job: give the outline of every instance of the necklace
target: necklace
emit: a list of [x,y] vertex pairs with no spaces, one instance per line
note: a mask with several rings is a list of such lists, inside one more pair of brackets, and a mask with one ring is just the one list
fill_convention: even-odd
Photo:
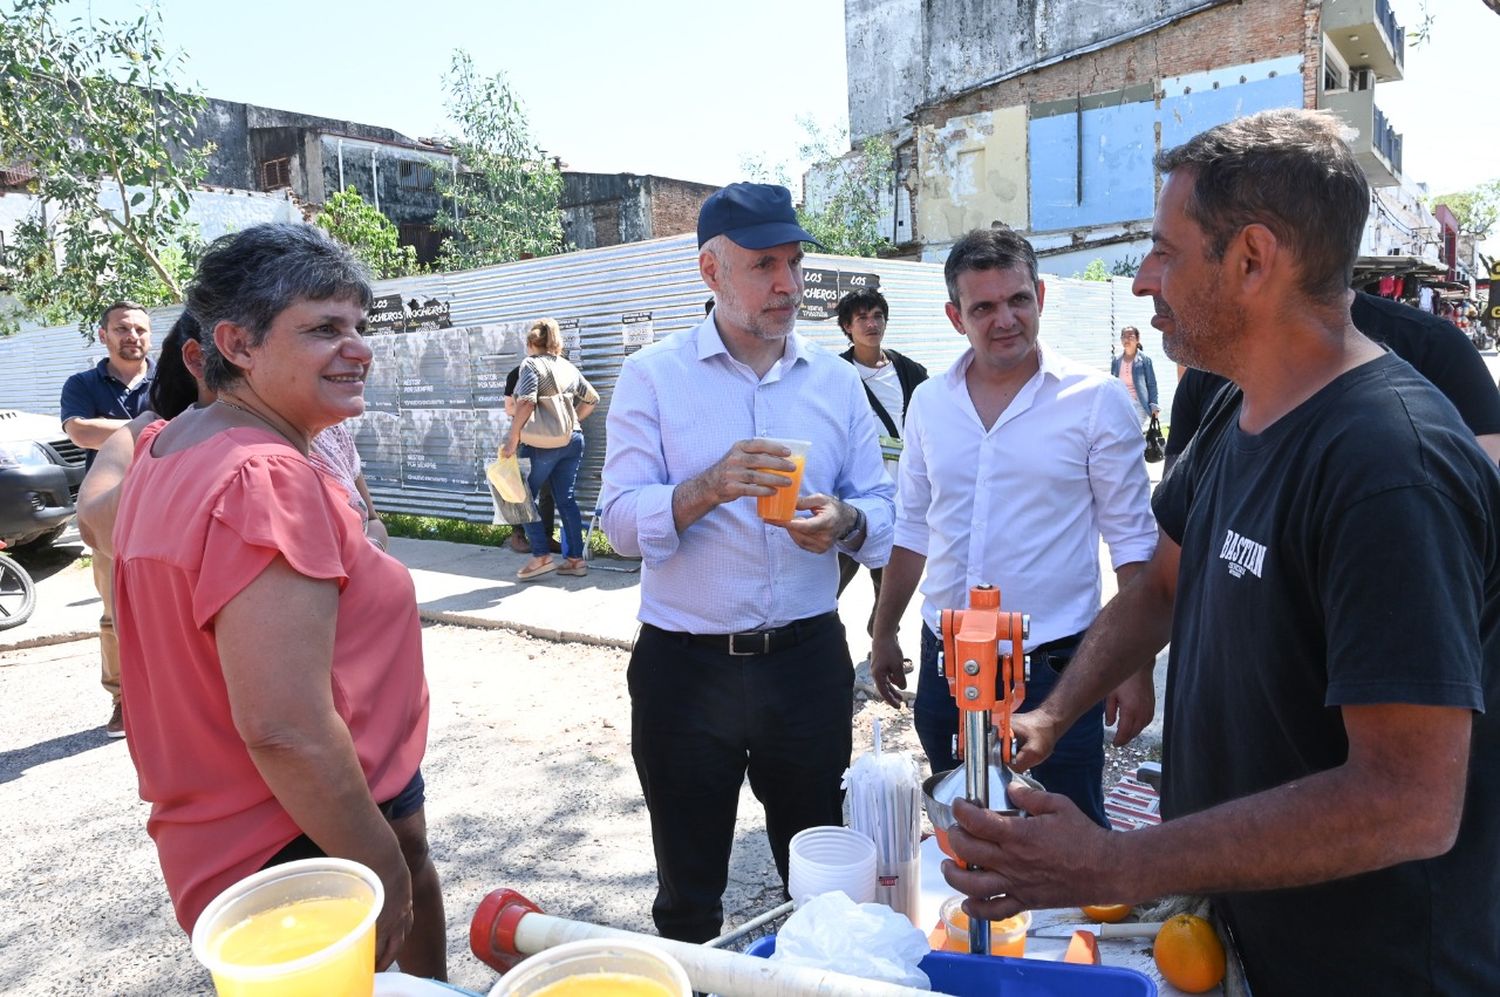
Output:
[[217,403],[251,416],[261,422],[278,435],[294,446],[297,446],[296,442],[284,431],[268,418],[260,413],[248,407],[238,404],[221,396],[216,399]]

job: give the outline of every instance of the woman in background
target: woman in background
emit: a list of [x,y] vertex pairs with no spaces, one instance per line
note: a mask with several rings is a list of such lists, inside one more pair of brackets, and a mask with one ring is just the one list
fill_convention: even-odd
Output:
[[[528,523],[525,528],[533,557],[517,573],[518,580],[529,581],[554,570],[563,575],[586,576],[588,567],[582,549],[583,526],[575,494],[576,481],[585,448],[581,425],[597,404],[599,396],[577,368],[561,356],[563,342],[557,321],[546,317],[533,323],[527,335],[527,360],[523,362],[514,395],[514,414],[502,456],[509,457],[519,452],[530,459],[528,486],[535,500],[544,482],[550,483],[557,512],[563,522],[562,539],[563,565],[556,565],[549,550],[549,538],[540,522]],[[559,447],[549,448],[520,444],[522,430],[536,408],[540,397],[560,396],[573,416],[574,431],[568,443]]]
[[1113,358],[1111,362],[1111,376],[1117,377],[1123,382],[1135,405],[1143,426],[1150,417],[1159,415],[1157,383],[1151,359],[1139,349],[1139,332],[1134,326],[1126,326],[1121,329],[1122,354]]

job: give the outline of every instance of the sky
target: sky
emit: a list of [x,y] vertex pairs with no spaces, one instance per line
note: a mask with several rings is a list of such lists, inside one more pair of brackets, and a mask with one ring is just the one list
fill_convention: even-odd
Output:
[[[577,171],[648,173],[720,185],[743,177],[746,158],[797,167],[803,115],[834,129],[848,126],[842,0],[761,0],[753,4],[656,0],[631,5],[613,0],[457,0],[333,2],[158,0],[168,45],[184,50],[188,59],[186,79],[211,96],[394,128],[414,138],[453,132],[444,116],[441,78],[454,48],[466,48],[482,73],[505,72],[528,111],[535,141]],[[1391,0],[1398,19],[1411,32],[1425,7],[1436,17],[1431,42],[1407,49],[1405,81],[1378,85],[1376,101],[1404,138],[1404,168],[1410,179],[1426,182],[1433,194],[1457,190],[1500,176],[1500,103],[1483,83],[1500,52],[1500,17],[1475,0]],[[141,8],[140,0],[68,0],[65,9],[98,17],[129,17]]]
[[[188,61],[184,82],[194,82],[209,96],[393,128],[413,138],[454,132],[443,111],[442,78],[454,49],[464,48],[485,76],[503,71],[526,108],[536,143],[577,171],[652,174],[718,185],[741,179],[743,157],[761,157],[771,163],[795,160],[801,132],[794,119],[807,113],[830,127],[847,127],[842,0],[759,0],[752,4],[675,0],[623,3],[613,0],[454,0],[334,2],[158,0],[167,46],[185,51]],[[68,12],[120,19],[140,11],[140,0],[69,0]]]

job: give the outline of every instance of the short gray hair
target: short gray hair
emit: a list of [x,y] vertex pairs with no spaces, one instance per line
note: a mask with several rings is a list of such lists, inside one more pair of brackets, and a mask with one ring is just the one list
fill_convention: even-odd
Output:
[[1327,112],[1279,109],[1236,119],[1198,134],[1184,144],[1156,155],[1155,166],[1163,173],[1189,171],[1195,181],[1185,210],[1207,235],[1212,259],[1221,259],[1231,240],[1249,224],[1262,224],[1290,249],[1300,268],[1300,287],[1311,299],[1330,300],[1347,294],[1370,206],[1369,184],[1340,133],[1343,125]]
[[1001,270],[1024,267],[1034,286],[1038,283],[1037,261],[1034,249],[1028,241],[1009,227],[998,226],[988,229],[974,229],[964,236],[951,248],[944,266],[944,275],[950,300],[956,306],[960,305],[957,280],[962,273],[974,271]]
[[374,300],[368,272],[352,253],[315,226],[299,223],[263,223],[215,240],[204,254],[187,292],[186,304],[203,328],[204,381],[217,392],[243,376],[243,372],[219,352],[212,333],[220,322],[229,321],[249,331],[251,346],[262,344],[276,316],[298,301],[350,300],[367,310]]

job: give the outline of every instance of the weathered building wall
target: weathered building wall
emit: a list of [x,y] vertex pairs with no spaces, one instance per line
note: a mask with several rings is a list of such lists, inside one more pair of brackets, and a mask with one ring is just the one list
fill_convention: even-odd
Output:
[[711,185],[654,176],[649,178],[650,238],[661,238],[696,231],[698,214],[703,203],[718,187]]
[[559,202],[566,244],[577,249],[589,249],[642,241],[695,231],[698,211],[705,199],[718,188],[714,186],[648,175],[578,173],[564,173],[564,189]]
[[[380,142],[366,141],[321,133],[311,144],[319,161],[315,174],[318,184],[328,194],[347,188],[355,189],[367,203],[378,204],[380,211],[398,225],[428,225],[444,208],[444,203],[435,186],[438,171],[452,171],[452,164],[448,157]],[[318,203],[312,196],[310,182],[306,188],[308,199]]]
[[849,125],[852,142],[857,147],[864,139],[898,130],[909,113],[927,99],[925,72],[924,16],[922,0],[845,0],[845,40],[847,67]]
[[564,190],[559,201],[565,240],[570,247],[588,249],[641,241],[649,237],[651,219],[645,177],[629,174],[564,173]]
[[[851,130],[856,135],[896,131],[906,115],[915,121],[915,165],[901,181],[915,198],[915,236],[925,259],[939,259],[962,232],[999,222],[1029,232],[1041,251],[1063,251],[1082,245],[1134,244],[1146,235],[1158,185],[1151,162],[1156,153],[1222,121],[1268,108],[1314,106],[1320,70],[1320,0],[1050,0],[997,4],[976,0],[924,5],[917,12],[903,0],[847,0]],[[920,57],[880,59],[877,53],[902,51],[893,34],[904,31],[921,49]],[[1121,261],[1140,254],[1139,246],[1103,253]],[[897,114],[900,100],[913,101]]]
[[956,116],[938,124],[923,125],[917,131],[916,222],[919,239],[948,244],[973,228],[988,227],[997,222],[1019,229],[1026,229],[1029,212],[1027,108],[1009,107]]

